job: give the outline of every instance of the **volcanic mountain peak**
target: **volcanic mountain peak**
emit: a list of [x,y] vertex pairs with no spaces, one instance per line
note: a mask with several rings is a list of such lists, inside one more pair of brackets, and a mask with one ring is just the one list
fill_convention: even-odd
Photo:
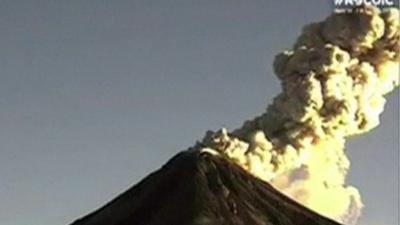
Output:
[[309,210],[280,193],[270,185],[254,177],[229,160],[208,152],[192,151],[187,151],[178,154],[159,170],[151,174],[136,185],[103,207],[91,214],[76,221],[71,225],[338,225],[338,223],[317,214]]

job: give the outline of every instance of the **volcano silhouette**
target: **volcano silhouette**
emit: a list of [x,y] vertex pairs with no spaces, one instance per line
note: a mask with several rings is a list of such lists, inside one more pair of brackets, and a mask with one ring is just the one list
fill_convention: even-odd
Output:
[[232,162],[219,156],[204,152],[194,151],[187,151],[178,154],[159,170],[151,174],[136,185],[98,210],[76,221],[70,225],[338,225],[340,224],[317,214],[285,196],[268,184],[254,177]]

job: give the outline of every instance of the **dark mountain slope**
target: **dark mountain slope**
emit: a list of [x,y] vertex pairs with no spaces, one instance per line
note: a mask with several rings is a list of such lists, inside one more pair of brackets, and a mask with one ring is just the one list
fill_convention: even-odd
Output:
[[189,151],[178,154],[159,170],[150,175],[139,183],[100,209],[73,223],[72,225],[337,225],[339,224],[323,217],[305,208],[281,194],[268,184],[252,176],[236,165],[222,158],[206,153]]

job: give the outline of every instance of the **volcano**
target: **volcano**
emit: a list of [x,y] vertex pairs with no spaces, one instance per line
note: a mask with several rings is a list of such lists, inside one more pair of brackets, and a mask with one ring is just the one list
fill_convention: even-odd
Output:
[[176,155],[159,170],[151,174],[136,185],[98,210],[76,221],[70,225],[338,225],[340,224],[324,217],[304,207],[282,194],[267,183],[251,175],[231,161],[218,155],[199,151],[186,151]]
[[178,154],[160,169],[97,211],[73,223],[72,225],[323,225],[338,224],[326,216],[344,224],[355,224],[361,213],[363,205],[360,193],[355,187],[345,184],[350,162],[345,153],[346,138],[368,132],[379,125],[379,116],[384,110],[385,96],[399,85],[400,39],[399,10],[394,8],[383,10],[370,6],[360,6],[345,12],[335,12],[323,21],[305,26],[292,48],[277,54],[273,64],[274,72],[281,82],[282,92],[275,97],[264,113],[245,122],[242,126],[230,133],[225,127],[217,131],[208,131],[202,141],[190,150]]

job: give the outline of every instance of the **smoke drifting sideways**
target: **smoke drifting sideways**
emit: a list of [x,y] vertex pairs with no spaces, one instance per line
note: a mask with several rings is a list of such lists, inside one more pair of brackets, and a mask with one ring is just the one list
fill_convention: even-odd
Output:
[[361,7],[345,13],[334,13],[324,21],[305,26],[302,33],[292,48],[277,55],[274,62],[274,69],[277,77],[281,80],[282,92],[274,98],[273,103],[269,105],[265,113],[244,123],[242,127],[229,133],[225,128],[215,132],[209,130],[203,140],[196,145],[195,150],[211,152],[232,160],[253,175],[269,183],[288,196],[316,212],[345,224],[355,224],[361,213],[363,205],[359,191],[355,188],[346,184],[346,176],[350,166],[350,162],[344,151],[346,137],[368,132],[379,124],[379,115],[383,112],[385,101],[383,96],[399,85],[399,56],[400,44],[399,11],[395,9],[380,10],[372,7]]

